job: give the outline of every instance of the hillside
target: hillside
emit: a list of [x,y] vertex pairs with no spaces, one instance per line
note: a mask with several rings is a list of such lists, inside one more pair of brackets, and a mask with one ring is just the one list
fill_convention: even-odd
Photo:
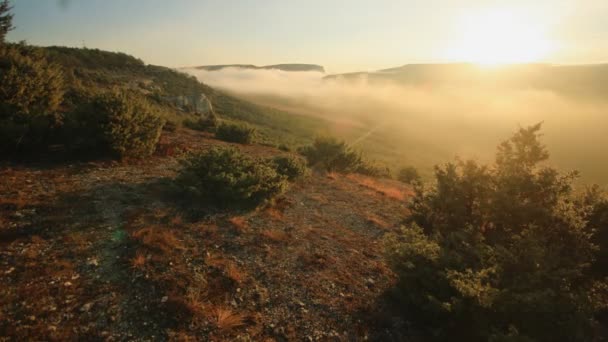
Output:
[[[192,216],[196,209],[175,206],[167,180],[174,176],[177,157],[158,155],[130,166],[107,162],[81,163],[52,167],[3,166],[0,170],[2,199],[0,205],[0,281],[5,284],[0,291],[0,333],[31,339],[167,339],[202,338],[206,340],[261,339],[290,340],[339,338],[348,339],[384,333],[370,320],[394,278],[382,258],[379,238],[397,226],[402,217],[407,189],[397,182],[375,180],[360,176],[316,175],[298,183],[271,205],[254,212],[229,211]],[[224,144],[202,133],[185,129],[164,135],[159,150],[182,149],[199,150]],[[276,155],[284,152],[268,147],[235,145],[250,155]],[[135,237],[147,232],[155,233],[142,241]]]
[[324,73],[325,71],[324,67],[319,65],[311,64],[296,64],[292,63],[290,64],[282,64],[262,66],[257,66],[249,64],[238,64],[216,65],[210,65],[193,67],[194,69],[210,71],[216,71],[227,68],[237,68],[259,70],[279,70],[293,72],[301,72],[305,71],[309,72],[311,71]]
[[[163,107],[162,114],[167,120],[179,125],[185,120],[198,117],[191,109],[181,106],[174,101],[179,97],[194,97],[202,95],[209,100],[216,114],[225,120],[250,124],[260,130],[260,140],[266,144],[297,146],[309,143],[314,135],[322,131],[327,124],[324,120],[257,105],[212,88],[197,81],[194,77],[176,70],[160,66],[148,65],[136,58],[125,54],[99,50],[61,47],[50,47],[41,49],[48,54],[49,59],[65,68],[72,87],[83,87],[98,90],[116,87],[130,89],[141,93]],[[310,66],[293,64],[276,66],[294,70]],[[263,67],[270,68],[275,66]]]
[[324,79],[333,80],[353,81],[361,77],[366,77],[370,82],[381,81],[392,81],[403,84],[415,86],[419,85],[435,87],[450,86],[472,86],[523,89],[529,88],[555,91],[561,94],[575,97],[584,96],[605,101],[605,94],[608,90],[608,64],[570,65],[526,64],[492,67],[482,67],[472,64],[460,63],[462,64],[410,64],[399,67],[380,70],[373,72],[357,72],[342,74],[327,75]]

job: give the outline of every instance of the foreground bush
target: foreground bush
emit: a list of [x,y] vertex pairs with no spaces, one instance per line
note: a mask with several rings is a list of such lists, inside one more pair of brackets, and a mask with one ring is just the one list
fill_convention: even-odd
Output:
[[270,160],[275,169],[278,173],[287,177],[291,181],[301,178],[305,176],[307,172],[306,162],[302,159],[297,157],[291,156],[277,156]]
[[64,96],[64,79],[60,68],[47,62],[42,50],[24,45],[0,45],[0,150],[13,151],[23,147],[39,147],[39,145],[48,144],[53,137],[54,129],[61,124],[62,118],[58,111]]
[[287,177],[278,173],[267,161],[254,159],[242,154],[238,150],[231,148],[214,148],[198,154],[193,155],[182,162],[182,169],[177,179],[177,183],[189,194],[195,198],[208,203],[222,207],[233,205],[254,206],[283,192],[287,185]]
[[160,136],[164,122],[156,111],[145,99],[138,95],[126,92],[115,92],[99,95],[93,101],[90,114],[98,121],[90,123],[97,128],[100,139],[111,152],[120,158],[129,157],[144,157],[153,153]]
[[411,205],[412,219],[400,232],[387,238],[387,250],[389,261],[399,278],[398,288],[404,311],[437,338],[467,341],[507,340],[512,341],[579,341],[596,339],[597,323],[595,314],[607,307],[607,282],[591,272],[597,250],[592,240],[594,229],[585,224],[589,206],[573,201],[572,174],[560,175],[556,170],[540,165],[549,155],[538,140],[539,125],[518,131],[510,140],[500,144],[495,165],[483,166],[471,161],[445,165],[436,169],[436,186],[426,191],[419,187]]
[[253,142],[255,135],[255,129],[247,126],[248,125],[241,125],[223,123],[219,125],[215,134],[216,138],[221,140],[243,144],[250,144]]

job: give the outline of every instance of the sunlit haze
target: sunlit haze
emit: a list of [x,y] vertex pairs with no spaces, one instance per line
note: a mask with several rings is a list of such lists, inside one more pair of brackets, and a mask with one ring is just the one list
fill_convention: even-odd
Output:
[[608,49],[604,43],[608,32],[608,2],[601,0],[484,1],[472,0],[450,1],[237,1],[205,1],[181,0],[168,2],[156,0],[89,0],[85,1],[55,0],[20,0],[14,2],[16,30],[8,35],[11,40],[25,40],[33,44],[98,48],[129,53],[139,57],[148,63],[176,67],[211,64],[249,63],[263,65],[281,63],[313,63],[323,65],[330,72],[372,70],[412,63],[447,62],[476,62],[486,64],[522,62],[587,63],[608,60]]

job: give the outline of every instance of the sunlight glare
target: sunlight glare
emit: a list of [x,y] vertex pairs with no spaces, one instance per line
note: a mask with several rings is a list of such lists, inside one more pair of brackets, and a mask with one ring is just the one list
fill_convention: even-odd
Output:
[[539,18],[532,17],[530,14],[502,8],[495,8],[482,10],[472,10],[467,12],[458,23],[456,35],[447,50],[447,58],[452,61],[458,61],[471,62],[483,65],[494,65],[537,62],[547,57],[554,49],[554,44],[547,36],[547,28]]

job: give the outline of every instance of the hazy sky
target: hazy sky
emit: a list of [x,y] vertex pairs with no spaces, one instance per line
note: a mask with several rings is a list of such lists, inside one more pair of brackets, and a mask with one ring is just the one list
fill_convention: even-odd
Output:
[[[534,1],[446,0],[371,0],[367,1],[347,0],[239,0],[13,0],[16,30],[9,35],[10,41],[24,40],[37,45],[59,45],[97,48],[133,54],[148,63],[175,67],[208,64],[247,63],[260,65],[292,62],[322,64],[331,72],[366,70],[396,66],[408,63],[453,61],[468,58],[473,50],[484,49],[484,45],[490,46],[487,50],[496,50],[503,41],[513,40],[503,47],[511,51],[522,51],[538,45],[551,46],[537,56],[540,61],[560,63],[583,63],[608,61],[608,0],[538,0]],[[506,10],[515,13],[518,19],[496,20],[485,14],[487,9],[494,12]],[[499,26],[486,31],[501,38],[490,44],[482,35],[487,25]],[[518,28],[519,36],[510,37],[509,32]],[[528,31],[533,31],[534,40],[527,40]],[[526,45],[517,43],[526,39]]]

